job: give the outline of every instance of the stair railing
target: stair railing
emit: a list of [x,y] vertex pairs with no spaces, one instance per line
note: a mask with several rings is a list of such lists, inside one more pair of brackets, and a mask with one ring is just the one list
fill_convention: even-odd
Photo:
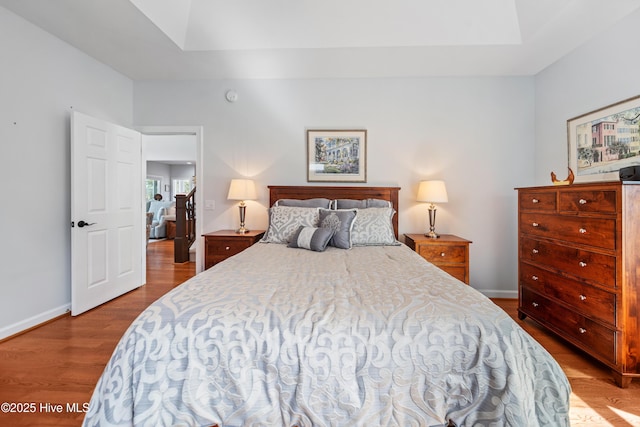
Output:
[[174,241],[174,262],[177,263],[189,262],[189,250],[196,238],[196,232],[195,197],[196,187],[187,195],[181,194],[176,195],[176,233]]

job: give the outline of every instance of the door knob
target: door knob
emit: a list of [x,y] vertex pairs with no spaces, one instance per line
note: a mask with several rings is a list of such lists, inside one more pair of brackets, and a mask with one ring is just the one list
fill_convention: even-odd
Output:
[[82,228],[82,227],[94,225],[96,223],[89,223],[82,220],[77,223],[78,227]]

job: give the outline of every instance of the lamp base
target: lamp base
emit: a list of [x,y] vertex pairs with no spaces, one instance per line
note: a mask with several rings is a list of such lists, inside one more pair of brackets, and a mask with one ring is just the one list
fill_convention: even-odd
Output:
[[431,238],[436,239],[440,237],[436,232],[435,234],[435,227],[436,209],[434,205],[435,204],[431,204],[428,211],[429,215],[429,219],[430,231],[426,233],[425,232],[425,236]]
[[246,206],[244,201],[242,201],[239,206],[240,224],[240,228],[236,230],[237,235],[238,234],[245,234],[249,232],[251,230],[246,229],[245,226],[245,220]]

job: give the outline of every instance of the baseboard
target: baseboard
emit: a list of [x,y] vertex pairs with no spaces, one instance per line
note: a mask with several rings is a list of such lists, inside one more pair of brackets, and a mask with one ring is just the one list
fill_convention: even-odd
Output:
[[499,290],[492,290],[476,289],[480,292],[489,298],[495,298],[514,299],[518,299],[518,290],[511,291]]
[[67,304],[53,309],[13,324],[0,329],[0,341],[4,341],[31,330],[57,319],[58,318],[67,315],[70,311],[70,304]]

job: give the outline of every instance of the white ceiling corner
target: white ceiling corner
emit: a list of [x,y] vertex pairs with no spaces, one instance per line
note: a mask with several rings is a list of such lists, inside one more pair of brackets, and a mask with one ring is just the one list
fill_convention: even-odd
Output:
[[133,4],[152,22],[176,44],[180,49],[185,50],[186,46],[186,40],[190,25],[191,18],[191,6],[192,0],[128,0]]
[[521,40],[515,0],[393,0],[325,0],[321,2],[310,0],[244,0],[231,2],[224,0],[129,0],[184,51],[217,51],[240,50],[397,47],[485,45],[502,45],[519,44]]
[[280,0],[0,0],[0,5],[134,80],[159,79],[308,78],[534,75],[543,69],[640,8],[640,0]]

